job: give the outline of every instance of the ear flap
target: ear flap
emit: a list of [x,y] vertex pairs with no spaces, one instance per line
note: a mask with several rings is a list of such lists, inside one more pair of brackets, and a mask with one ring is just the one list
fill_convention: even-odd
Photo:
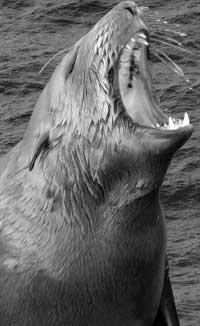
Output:
[[63,74],[64,80],[66,80],[68,76],[72,71],[76,60],[79,47],[77,46],[76,46],[71,49],[71,50],[63,59],[61,63],[61,70],[63,67]]
[[39,155],[42,151],[48,148],[49,144],[49,131],[47,131],[42,134],[41,135],[38,140],[34,149],[33,154],[33,155],[29,164],[29,171],[31,171],[33,169],[35,162]]
[[72,71],[75,63],[76,61],[77,56],[80,45],[84,40],[85,36],[84,36],[78,41],[77,41],[75,45],[69,49],[69,51],[65,57],[63,59],[58,67],[58,69],[60,65],[61,70],[62,68],[63,70],[63,74],[64,80],[66,80],[68,76]]
[[67,54],[62,60],[53,73],[51,78],[48,84],[48,95],[50,99],[50,109],[59,107],[60,100],[60,96],[61,98],[64,91],[64,86],[67,79],[70,74],[73,70],[76,60],[79,47],[76,44]]

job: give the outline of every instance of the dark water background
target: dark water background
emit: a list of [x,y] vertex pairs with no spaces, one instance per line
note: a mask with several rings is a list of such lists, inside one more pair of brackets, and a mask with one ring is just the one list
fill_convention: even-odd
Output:
[[[138,1],[138,5],[148,5],[157,18],[163,21],[159,23],[163,27],[186,32],[187,36],[182,39],[184,46],[193,51],[194,55],[186,54],[168,47],[167,52],[183,69],[187,77],[191,80],[192,89],[165,66],[159,63],[154,64],[155,86],[159,94],[162,108],[183,117],[183,112],[187,111],[195,128],[192,137],[182,149],[176,154],[168,171],[162,190],[162,201],[167,215],[168,235],[168,247],[171,277],[178,311],[182,326],[200,326],[200,0],[175,0],[171,1],[159,0],[152,1]],[[58,51],[71,45],[90,29],[107,11],[121,1],[59,0],[55,1],[47,0],[0,0],[0,155],[4,154],[20,140],[24,132],[38,96],[43,88],[60,57],[53,61],[40,76],[38,72],[51,56]],[[164,20],[168,20],[168,24],[164,24]]]

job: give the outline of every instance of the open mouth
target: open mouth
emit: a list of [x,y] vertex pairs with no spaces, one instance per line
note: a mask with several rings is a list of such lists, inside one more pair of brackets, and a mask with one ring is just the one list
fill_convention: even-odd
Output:
[[149,59],[150,55],[149,50],[149,38],[148,31],[144,29],[141,29],[126,43],[121,52],[118,71],[118,80],[120,93],[122,101],[128,114],[133,120],[141,125],[166,131],[173,130],[186,127],[190,125],[189,115],[185,113],[183,119],[168,116],[160,109],[153,97],[151,73],[149,67]]

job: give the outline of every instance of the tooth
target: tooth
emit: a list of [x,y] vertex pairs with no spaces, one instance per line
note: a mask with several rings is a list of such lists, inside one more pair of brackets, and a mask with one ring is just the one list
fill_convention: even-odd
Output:
[[169,129],[169,127],[165,122],[164,124],[164,128]]
[[129,48],[127,49],[131,50],[130,44],[129,46],[127,43],[126,48]]
[[184,119],[182,123],[182,126],[185,126],[190,124],[189,117],[187,113],[188,112],[185,112],[184,117]]
[[135,42],[135,39],[133,38],[131,38],[131,41]]
[[147,46],[150,44],[146,41],[147,40],[142,39],[137,39],[138,42]]
[[183,120],[179,119],[177,120],[177,124],[179,127],[182,126],[182,121]]
[[159,123],[157,123],[156,126],[158,128],[160,128],[161,127]]
[[172,118],[170,116],[169,119],[169,127],[170,129],[174,129],[174,123]]
[[137,35],[140,37],[144,38],[145,39],[146,39],[146,35],[143,33],[138,33]]

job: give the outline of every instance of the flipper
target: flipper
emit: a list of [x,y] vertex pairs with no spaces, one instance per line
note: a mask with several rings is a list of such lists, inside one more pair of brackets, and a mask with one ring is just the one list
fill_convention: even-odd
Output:
[[178,317],[175,304],[174,299],[173,293],[169,277],[169,267],[168,262],[166,259],[166,263],[165,274],[164,283],[161,298],[161,300],[158,312],[155,320],[153,324],[153,326],[180,326]]

